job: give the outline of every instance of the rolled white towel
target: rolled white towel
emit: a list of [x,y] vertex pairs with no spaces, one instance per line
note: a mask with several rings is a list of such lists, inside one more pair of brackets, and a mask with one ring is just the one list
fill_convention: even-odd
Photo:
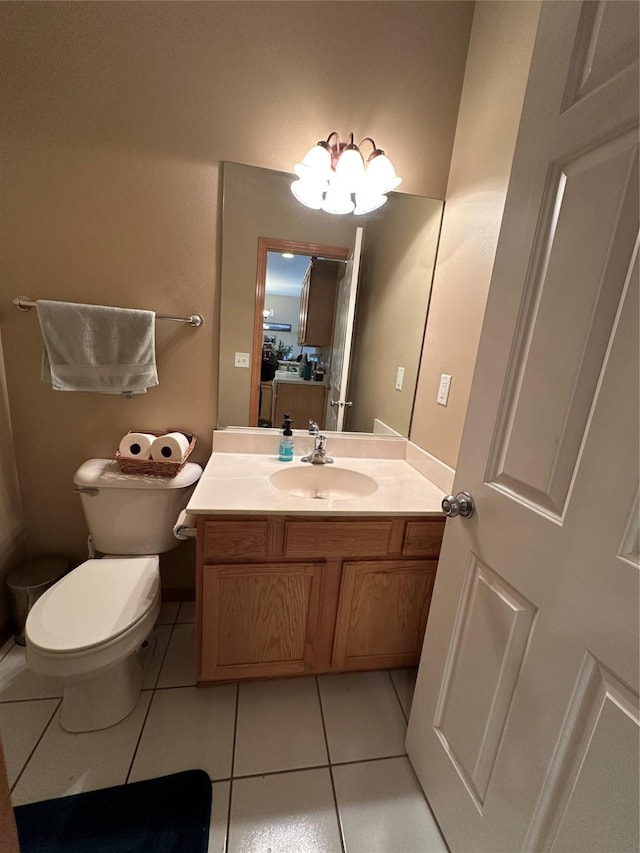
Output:
[[196,523],[194,517],[187,513],[185,508],[179,515],[173,530],[173,534],[176,539],[181,540],[196,539]]

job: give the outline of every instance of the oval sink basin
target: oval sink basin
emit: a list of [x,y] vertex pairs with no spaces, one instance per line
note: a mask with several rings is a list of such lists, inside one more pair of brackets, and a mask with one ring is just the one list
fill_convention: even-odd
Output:
[[366,475],[349,469],[337,467],[333,464],[317,465],[310,464],[306,466],[280,470],[270,476],[270,483],[278,489],[295,496],[318,499],[348,499],[367,496],[376,491],[377,487],[376,481]]

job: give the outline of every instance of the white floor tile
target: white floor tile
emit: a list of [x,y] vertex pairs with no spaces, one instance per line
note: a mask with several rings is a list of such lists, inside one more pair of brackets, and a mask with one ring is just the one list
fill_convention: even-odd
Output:
[[431,853],[447,853],[447,848],[407,758],[397,758],[338,766],[333,769],[335,789],[345,842],[346,853]]
[[60,709],[56,714],[26,767],[12,794],[14,805],[77,793],[125,783],[126,778],[151,697],[150,692],[143,692],[135,709],[127,718],[113,727],[96,732],[72,734],[63,730],[59,724]]
[[230,778],[237,689],[235,685],[222,685],[215,687],[199,689],[194,687],[155,691],[151,706],[129,779],[133,781],[150,778],[189,769],[203,769],[213,779]]
[[212,800],[212,807],[209,837],[208,849],[207,853],[226,853],[228,811],[231,785],[229,781],[213,783]]
[[319,683],[331,763],[399,755],[405,753],[406,722],[386,670],[354,674],[319,676]]
[[25,648],[16,644],[7,653],[0,663],[0,702],[28,699],[53,698],[62,697],[62,688],[58,681],[32,673],[27,667],[25,657]]
[[195,624],[181,624],[174,627],[159,678],[157,686],[161,688],[191,686],[196,684]]
[[411,668],[407,669],[402,669],[390,670],[390,675],[405,715],[408,719],[410,712],[415,687],[417,672],[417,668]]
[[294,769],[328,764],[328,760],[315,678],[299,678],[240,683],[234,769],[235,776]]
[[181,602],[176,621],[179,623],[195,623],[195,601],[187,601],[185,602]]
[[160,613],[156,623],[158,625],[174,624],[179,608],[179,602],[163,602],[161,605]]
[[60,700],[55,698],[0,704],[0,733],[3,745],[9,782],[10,786],[14,784],[50,720]]
[[156,624],[148,641],[148,646],[140,651],[141,661],[144,668],[145,675],[143,685],[143,689],[153,689],[156,685],[161,667],[167,650],[172,629],[172,625],[160,625]]
[[228,853],[331,853],[340,853],[341,845],[329,773],[329,769],[321,768],[237,780],[233,781]]

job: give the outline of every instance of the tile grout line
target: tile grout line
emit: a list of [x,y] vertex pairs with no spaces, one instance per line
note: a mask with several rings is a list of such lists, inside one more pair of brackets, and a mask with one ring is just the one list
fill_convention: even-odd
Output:
[[0,699],[0,706],[4,705],[25,703],[39,701],[61,700],[62,696],[60,695],[52,695],[48,696],[39,696],[23,698],[11,699]]
[[57,703],[50,717],[30,753],[22,768],[17,776],[15,781],[11,787],[11,792],[12,794],[20,781],[23,774],[41,742],[45,734],[49,728],[56,714],[60,708],[62,702],[62,698],[55,697],[57,698]]
[[408,725],[408,717],[406,713],[401,700],[400,699],[398,691],[397,691],[395,683],[391,674],[391,670],[386,670],[391,683],[392,687],[397,699],[400,706],[401,711],[407,725]]
[[229,777],[223,777],[213,780],[216,782],[237,781],[274,776],[320,769],[329,769],[333,767],[339,767],[383,761],[403,758],[407,758],[407,753],[398,753],[398,754],[375,756],[370,758],[365,758],[339,762],[290,767],[285,769],[277,770],[263,771],[239,776]]
[[[141,689],[138,701],[144,692],[151,692],[151,696],[137,740],[132,755],[128,770],[125,779],[125,784],[128,784],[138,750],[153,702],[157,685],[173,635],[176,623],[174,622],[171,627],[171,632],[169,636],[162,660],[153,687],[146,690]],[[152,655],[151,655],[149,661],[150,665]]]
[[318,676],[316,674],[315,678],[317,694],[318,698],[326,751],[332,792],[333,796],[335,813],[338,826],[340,842],[342,853],[346,853],[346,846],[341,818],[339,810],[332,767],[327,734],[323,707]]
[[225,847],[225,853],[229,850],[231,825],[231,813],[234,782],[235,758],[236,745],[239,710],[239,697],[240,683],[236,681],[236,701],[234,721],[234,727],[232,749],[232,755],[229,784],[229,798],[227,812]]

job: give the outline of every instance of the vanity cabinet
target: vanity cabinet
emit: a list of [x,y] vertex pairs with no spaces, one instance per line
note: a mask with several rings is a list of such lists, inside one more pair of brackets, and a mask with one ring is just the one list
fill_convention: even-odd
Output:
[[332,342],[334,314],[337,290],[338,274],[345,265],[338,261],[324,260],[313,258],[303,279],[300,300],[297,344],[305,346],[328,346]]
[[274,516],[209,516],[198,520],[197,624],[199,655],[199,682],[389,668],[416,665],[420,655],[444,527],[444,518],[386,517],[351,518]]

